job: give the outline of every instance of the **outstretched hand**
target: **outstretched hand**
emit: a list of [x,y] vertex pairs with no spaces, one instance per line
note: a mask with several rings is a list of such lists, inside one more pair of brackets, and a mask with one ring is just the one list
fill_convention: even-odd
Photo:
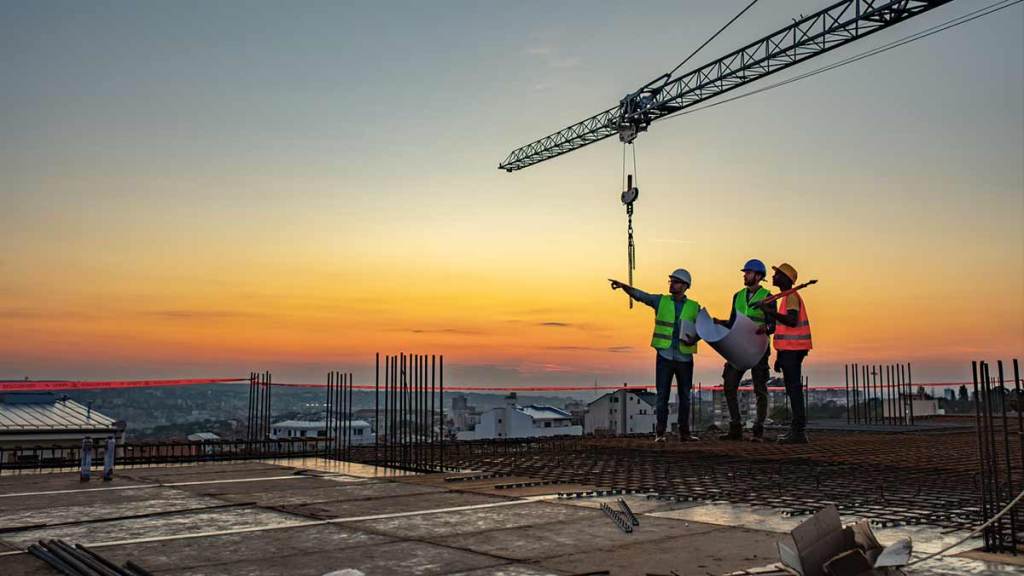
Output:
[[612,289],[614,290],[622,288],[624,284],[616,280],[612,279],[608,279],[610,283]]

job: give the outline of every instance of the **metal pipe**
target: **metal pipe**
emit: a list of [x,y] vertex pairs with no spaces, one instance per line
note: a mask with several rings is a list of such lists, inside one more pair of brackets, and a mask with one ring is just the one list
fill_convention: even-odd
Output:
[[28,548],[28,552],[46,563],[66,576],[82,576],[82,573],[77,570],[69,564],[39,544],[31,544]]

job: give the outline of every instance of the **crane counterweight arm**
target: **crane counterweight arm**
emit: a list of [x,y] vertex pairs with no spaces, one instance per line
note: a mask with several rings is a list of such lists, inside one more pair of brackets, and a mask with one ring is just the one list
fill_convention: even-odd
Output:
[[708,100],[742,86],[931,10],[953,0],[842,0],[705,65],[677,77],[660,79],[623,98],[618,105],[513,151],[499,164],[499,168],[509,172],[531,166],[617,134],[624,141],[631,141],[640,132],[645,131],[651,122]]

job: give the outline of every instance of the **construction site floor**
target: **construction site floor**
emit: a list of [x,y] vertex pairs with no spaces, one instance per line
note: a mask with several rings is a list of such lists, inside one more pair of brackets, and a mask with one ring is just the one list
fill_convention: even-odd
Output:
[[[84,484],[70,473],[0,476],[0,574],[7,576],[49,575],[59,573],[24,550],[39,539],[57,538],[86,545],[120,565],[129,560],[156,574],[217,575],[298,575],[421,574],[526,575],[587,573],[713,575],[769,566],[777,561],[776,544],[802,519],[782,517],[776,510],[724,503],[675,502],[634,495],[624,496],[641,523],[630,533],[623,532],[599,507],[602,502],[615,504],[618,497],[559,498],[566,488],[586,492],[595,486],[535,485],[528,477],[495,479],[465,474],[407,475],[362,465],[312,459],[274,463],[243,462],[120,470],[113,481]],[[1024,574],[1024,568],[987,560],[948,556],[921,566],[911,574]],[[921,527],[912,530],[917,556],[955,540],[959,534]],[[908,533],[906,528],[879,531],[883,543]],[[952,553],[978,546],[973,540]]]

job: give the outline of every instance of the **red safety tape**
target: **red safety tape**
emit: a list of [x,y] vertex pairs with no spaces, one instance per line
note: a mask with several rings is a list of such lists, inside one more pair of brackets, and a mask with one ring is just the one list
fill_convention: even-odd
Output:
[[190,379],[144,380],[120,381],[60,381],[56,380],[44,381],[0,381],[0,392],[23,391],[50,391],[133,388],[177,386],[229,383],[248,382],[249,378],[212,378]]
[[[58,380],[38,381],[0,381],[0,392],[27,391],[52,391],[160,387],[249,382],[249,378],[210,378],[188,379],[98,381],[62,381]],[[509,386],[497,387],[475,386],[444,386],[447,392],[571,392],[626,390],[652,390],[654,385],[620,386],[609,385],[603,386],[569,385],[561,386]],[[973,385],[973,382],[931,382],[929,383],[911,383],[911,387],[957,387],[961,385]],[[319,388],[326,388],[326,384],[314,383],[283,383],[273,382],[274,387]],[[845,386],[810,386],[811,391],[843,391],[849,389]],[[379,389],[374,385],[359,384],[350,387],[356,390],[372,390]],[[723,385],[702,386],[700,390],[723,391]],[[872,390],[881,386],[860,384],[858,390]],[[784,390],[783,386],[771,386],[768,390]],[[751,386],[744,386],[739,390],[752,390]],[[414,390],[412,387],[399,388],[399,390]]]

